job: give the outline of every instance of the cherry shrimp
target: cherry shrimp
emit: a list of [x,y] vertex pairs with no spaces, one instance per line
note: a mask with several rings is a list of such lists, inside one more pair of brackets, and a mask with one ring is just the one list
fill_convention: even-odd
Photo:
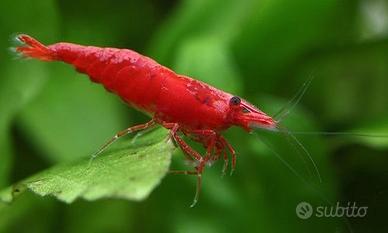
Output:
[[[196,205],[200,192],[203,172],[206,164],[222,159],[224,162],[222,171],[224,175],[229,165],[229,153],[231,158],[231,174],[236,168],[236,152],[230,143],[222,136],[222,132],[233,126],[238,126],[250,133],[255,127],[276,132],[282,132],[292,140],[301,149],[301,153],[307,155],[309,163],[313,164],[314,171],[321,181],[318,169],[309,153],[291,132],[280,126],[279,122],[286,117],[295,105],[299,102],[311,81],[306,82],[295,97],[282,109],[272,117],[242,98],[218,89],[208,84],[177,73],[150,58],[128,49],[106,48],[61,42],[46,46],[30,36],[22,34],[15,38],[23,44],[14,49],[24,57],[33,58],[43,61],[61,61],[72,65],[77,71],[88,75],[92,81],[103,85],[107,91],[112,92],[120,97],[126,104],[151,116],[151,121],[130,127],[119,132],[107,142],[92,156],[91,161],[118,139],[128,134],[152,128],[159,125],[169,130],[169,138],[173,139],[183,152],[186,158],[196,164],[193,171],[170,171],[179,174],[191,174],[197,176],[197,187],[192,206]],[[202,155],[185,142],[182,135],[202,145],[206,152]],[[288,167],[297,175],[296,171],[286,163]]]

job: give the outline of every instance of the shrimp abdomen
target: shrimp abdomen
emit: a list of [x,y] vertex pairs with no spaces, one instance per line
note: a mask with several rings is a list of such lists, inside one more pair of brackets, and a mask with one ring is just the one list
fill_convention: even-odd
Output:
[[134,51],[128,49],[106,48],[91,46],[84,46],[71,43],[58,43],[47,46],[42,44],[33,38],[27,35],[21,35],[17,37],[21,42],[25,43],[24,46],[17,47],[16,50],[26,57],[30,57],[45,61],[61,61],[73,65],[75,69],[79,72],[87,74],[93,82],[101,83],[107,90],[116,94],[122,98],[125,102],[133,106],[149,112],[155,111],[155,102],[158,97],[162,83],[164,78],[177,75],[167,68],[162,66],[153,60]]

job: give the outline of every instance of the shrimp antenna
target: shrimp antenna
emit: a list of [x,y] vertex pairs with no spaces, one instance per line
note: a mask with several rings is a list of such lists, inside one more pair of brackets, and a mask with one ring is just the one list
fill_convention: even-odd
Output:
[[[310,153],[302,143],[298,140],[296,136],[292,134],[292,131],[289,131],[286,127],[282,125],[278,125],[275,129],[271,129],[272,132],[279,133],[285,137],[287,141],[292,147],[302,160],[309,174],[312,177],[316,176],[318,179],[319,183],[322,183],[322,179],[318,167]],[[311,163],[311,166],[307,165]]]
[[286,161],[278,152],[273,149],[274,147],[270,142],[261,137],[255,132],[254,134],[263,144],[267,146],[267,147],[271,152],[271,153],[275,155],[275,157],[281,161],[293,174],[305,183],[308,183],[299,172],[297,172],[295,168],[291,166],[291,164]]
[[[344,136],[365,137],[384,138],[388,138],[388,134],[374,134],[354,132],[348,132],[326,131],[292,131],[288,130],[283,127],[283,130],[286,130],[286,134],[289,134],[290,137],[294,139],[295,142],[301,146],[302,150],[306,151],[301,143],[297,139],[294,135],[315,135],[338,136]],[[286,117],[290,114],[295,107],[300,101],[309,87],[314,78],[313,74],[308,80],[303,83],[303,84],[291,100],[286,103],[278,112],[273,115],[273,118],[277,121],[275,122],[280,122]],[[275,130],[274,131],[281,132],[283,131]]]
[[273,115],[273,117],[277,122],[281,122],[295,107],[300,101],[304,95],[311,83],[314,78],[313,74],[308,80],[303,83],[303,84],[297,92],[290,101],[281,108],[278,112]]
[[[322,183],[322,179],[318,167],[310,153],[302,143],[298,140],[296,136],[291,133],[286,127],[282,126],[278,126],[279,130],[286,138],[288,142],[289,143],[293,146],[296,152],[300,155],[304,162],[307,168],[311,175],[315,172],[315,173],[319,181],[319,183]],[[308,163],[312,164],[314,172],[311,171],[309,166],[307,166]],[[306,162],[306,158],[307,156],[308,160]]]
[[[285,165],[294,175],[306,185],[312,189],[312,190],[318,194],[322,201],[332,206],[334,206],[334,205],[326,196],[322,191],[320,191],[318,187],[313,183],[308,182],[302,175],[298,172],[274,149],[273,150],[274,147],[270,142],[259,136],[257,132],[254,132],[254,135],[269,149],[271,153]],[[354,232],[351,226],[349,221],[346,217],[342,217],[344,224],[349,232],[352,233]]]
[[372,134],[368,133],[350,132],[345,132],[327,131],[288,131],[291,133],[295,135],[317,135],[336,136],[346,136],[361,137],[365,137],[384,138],[388,138],[388,134]]

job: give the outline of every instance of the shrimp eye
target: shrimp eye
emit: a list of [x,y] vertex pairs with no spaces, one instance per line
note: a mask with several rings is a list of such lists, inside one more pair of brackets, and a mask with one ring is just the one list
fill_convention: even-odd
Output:
[[230,105],[235,106],[239,105],[241,103],[241,99],[239,97],[235,96],[234,96],[230,99],[229,103]]

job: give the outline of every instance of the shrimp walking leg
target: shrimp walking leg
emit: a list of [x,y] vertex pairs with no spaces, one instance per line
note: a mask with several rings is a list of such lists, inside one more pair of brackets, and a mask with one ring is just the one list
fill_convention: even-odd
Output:
[[224,162],[222,170],[222,177],[225,176],[228,167],[229,161],[229,159],[226,151],[225,148],[224,144],[220,143],[222,142],[217,141],[216,145],[216,149],[215,154],[213,158],[210,158],[214,161],[217,161],[221,156],[222,154]]
[[131,133],[147,129],[155,125],[155,121],[153,119],[148,122],[143,124],[141,124],[134,126],[128,128],[119,132],[102,146],[97,152],[92,155],[91,160],[92,161],[100,154],[117,140],[122,137],[130,133]]
[[[170,131],[171,135],[181,148],[182,149],[184,153],[186,153],[192,157],[196,160],[201,164],[203,160],[202,156],[197,152],[190,147],[177,133],[179,126],[178,124],[175,124]],[[198,201],[199,196],[201,189],[202,178],[202,174],[199,171],[197,165],[196,170],[193,174],[197,174],[197,179],[196,192],[194,197],[193,202],[190,206],[190,207],[194,207]],[[192,172],[187,170],[186,174],[191,174]]]
[[162,125],[168,129],[170,129],[170,134],[171,136],[177,143],[183,151],[185,153],[190,156],[195,160],[199,162],[201,162],[203,158],[202,157],[200,154],[193,149],[178,135],[179,125],[174,123],[165,123]]
[[230,174],[232,175],[235,169],[236,165],[236,153],[233,147],[229,144],[224,137],[220,136],[219,139],[229,151],[232,157],[232,163],[231,170]]
[[197,187],[195,196],[192,204],[191,207],[195,206],[199,198],[200,193],[202,184],[202,174],[205,166],[207,162],[211,159],[214,148],[216,143],[217,135],[215,131],[211,130],[195,130],[191,132],[200,136],[204,136],[208,139],[206,143],[206,153],[196,168],[197,172]]
[[[233,148],[226,140],[223,136],[218,134],[212,130],[194,130],[189,133],[194,135],[193,139],[197,141],[202,143],[207,150],[207,153],[202,164],[202,169],[205,164],[209,161],[215,161],[219,159],[223,155],[224,164],[222,171],[222,175],[225,175],[229,163],[229,159],[225,147],[229,151],[232,157],[232,164],[231,175],[236,165],[236,154]],[[214,153],[212,153],[213,151],[214,149]]]
[[195,167],[196,171],[172,171],[172,173],[179,174],[192,174],[197,175],[197,180],[196,191],[193,202],[190,207],[194,207],[198,201],[201,189],[202,181],[202,174],[204,167],[206,163],[211,157],[211,153],[214,147],[216,138],[216,133],[211,130],[203,130],[193,131],[189,133],[195,134],[201,136],[210,136],[209,144],[207,147],[207,151],[205,156],[203,157],[197,152],[193,149],[178,135],[179,125],[172,123],[165,123],[162,125],[170,130],[170,135],[177,143],[183,151],[185,153],[192,157],[194,160],[198,161],[198,165]]
[[212,153],[216,144],[217,134],[215,131],[211,130],[194,130],[189,133],[194,134],[200,136],[200,138],[202,137],[206,138],[206,141],[203,142],[206,149],[206,153],[205,155],[197,167],[198,172],[201,174],[206,164],[210,159],[212,155]]

